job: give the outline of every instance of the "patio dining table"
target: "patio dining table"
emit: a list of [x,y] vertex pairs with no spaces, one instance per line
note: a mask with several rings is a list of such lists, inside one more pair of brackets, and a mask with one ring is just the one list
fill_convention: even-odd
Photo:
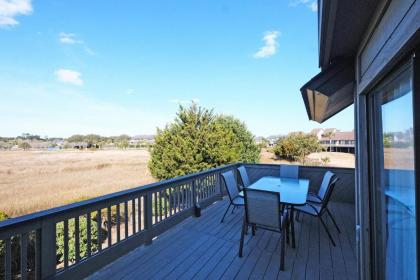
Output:
[[[266,176],[261,178],[247,187],[251,189],[262,190],[276,192],[280,192],[280,202],[289,206],[290,206],[290,215],[292,235],[292,247],[295,248],[294,221],[293,216],[294,218],[294,206],[305,205],[307,200],[307,197],[309,189],[309,180],[305,179],[297,179],[285,178],[270,176]],[[239,195],[243,195],[242,191]]]

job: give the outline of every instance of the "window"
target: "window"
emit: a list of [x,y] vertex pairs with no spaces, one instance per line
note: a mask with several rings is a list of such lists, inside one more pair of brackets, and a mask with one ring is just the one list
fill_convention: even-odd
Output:
[[415,202],[416,192],[415,162],[413,109],[412,70],[411,64],[404,67],[384,83],[371,95],[373,124],[372,129],[371,159],[373,168],[372,189],[374,210],[373,225],[373,238],[375,246],[376,275],[381,279],[415,279],[417,274],[416,237],[416,206]]

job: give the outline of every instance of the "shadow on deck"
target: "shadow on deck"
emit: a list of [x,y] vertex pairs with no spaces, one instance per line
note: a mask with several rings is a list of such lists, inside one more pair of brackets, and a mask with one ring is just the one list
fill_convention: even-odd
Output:
[[357,279],[355,232],[355,218],[354,205],[342,203],[331,203],[331,209],[343,233],[338,234],[329,219],[327,223],[338,246],[333,247],[323,229],[316,218],[303,215],[302,222],[295,222],[296,236],[296,249],[287,244],[285,262],[285,271],[279,271],[279,234],[270,231],[258,230],[256,236],[246,235],[243,258],[238,258],[238,250],[243,210],[236,210],[234,214],[228,215],[223,224],[219,223],[227,204],[226,199],[216,203],[204,210],[200,218],[189,218],[183,222],[155,239],[152,245],[142,246],[118,259],[89,277],[89,279],[263,279]]

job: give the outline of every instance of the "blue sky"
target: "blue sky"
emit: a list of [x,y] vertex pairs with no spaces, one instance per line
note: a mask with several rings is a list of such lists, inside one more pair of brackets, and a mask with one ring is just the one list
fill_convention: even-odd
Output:
[[[106,1],[0,0],[0,136],[15,136],[25,132],[43,135],[64,137],[77,133],[96,133],[104,135],[130,134],[151,134],[174,118],[179,105],[195,100],[202,106],[214,109],[216,113],[231,114],[244,121],[255,135],[269,136],[298,130],[307,131],[320,125],[309,121],[298,89],[318,72],[317,19],[315,0],[231,1],[208,0],[160,1]],[[353,108],[351,107],[322,125],[346,130],[353,130]]]

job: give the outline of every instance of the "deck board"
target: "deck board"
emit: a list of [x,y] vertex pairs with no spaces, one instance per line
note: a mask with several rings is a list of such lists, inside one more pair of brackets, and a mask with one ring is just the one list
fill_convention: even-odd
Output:
[[279,272],[280,253],[280,234],[259,229],[253,237],[250,231],[245,237],[243,258],[238,258],[238,253],[240,233],[243,216],[243,209],[236,209],[233,214],[228,214],[223,224],[219,222],[227,206],[226,199],[212,205],[205,210],[200,218],[190,218],[155,239],[151,245],[142,246],[125,255],[89,277],[89,279],[345,279],[357,279],[354,205],[335,203],[331,203],[331,210],[340,228],[342,233],[338,234],[331,221],[327,218],[327,224],[338,246],[333,247],[324,230],[316,218],[302,215],[300,222],[295,222],[296,234],[296,249],[292,248],[290,244],[286,246],[285,271]]

